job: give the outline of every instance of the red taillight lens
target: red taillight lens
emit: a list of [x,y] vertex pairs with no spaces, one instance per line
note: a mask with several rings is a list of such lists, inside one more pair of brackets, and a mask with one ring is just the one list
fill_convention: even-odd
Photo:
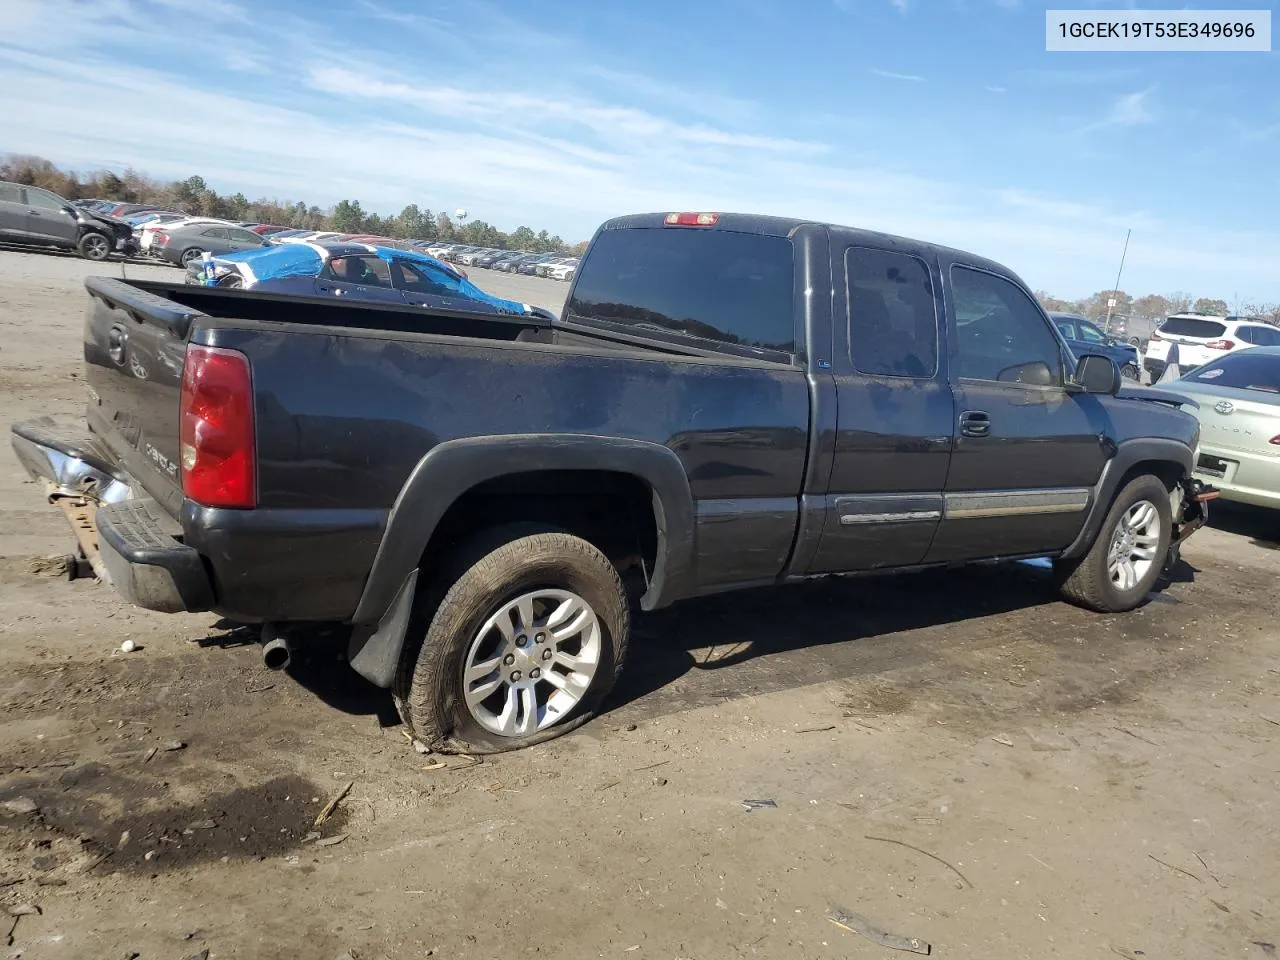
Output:
[[157,230],[153,232],[152,243],[153,246],[164,246],[168,244],[170,237],[163,231]]
[[202,505],[214,507],[251,508],[256,505],[256,463],[252,381],[247,357],[235,350],[197,345],[187,347],[182,379],[180,407],[180,447],[182,486],[186,497]]
[[1158,331],[1153,331],[1150,336],[1150,341],[1162,341],[1163,339],[1160,335]]
[[1268,440],[1270,444],[1280,446],[1280,434]]
[[670,213],[665,216],[665,223],[669,225],[702,226],[713,226],[718,224],[719,213],[703,213],[683,212],[681,213]]
[[1233,340],[1227,339],[1220,339],[1212,341],[1206,343],[1205,346],[1212,349],[1229,350],[1233,349],[1235,345]]

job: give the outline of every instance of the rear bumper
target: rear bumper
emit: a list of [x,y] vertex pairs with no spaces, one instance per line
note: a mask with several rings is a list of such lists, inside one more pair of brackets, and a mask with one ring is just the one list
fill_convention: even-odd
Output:
[[180,526],[151,499],[138,497],[128,477],[119,472],[108,450],[96,437],[71,434],[46,418],[13,425],[11,441],[20,462],[32,477],[45,483],[48,500],[62,508],[72,522],[80,556],[129,603],[161,612],[197,612],[211,609],[215,600],[212,584],[199,553],[179,540]]

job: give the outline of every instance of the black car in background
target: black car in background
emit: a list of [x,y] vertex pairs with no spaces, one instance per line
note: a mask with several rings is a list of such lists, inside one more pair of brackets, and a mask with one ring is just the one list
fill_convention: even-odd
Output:
[[118,219],[95,213],[42,188],[11,182],[0,182],[0,240],[76,251],[85,258],[98,261],[105,260],[113,251],[131,255],[135,248],[130,225]]

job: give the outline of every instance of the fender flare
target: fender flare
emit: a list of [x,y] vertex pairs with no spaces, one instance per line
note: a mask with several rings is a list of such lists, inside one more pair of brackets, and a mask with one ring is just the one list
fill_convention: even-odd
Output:
[[1186,444],[1176,440],[1160,438],[1137,438],[1120,443],[1114,456],[1108,460],[1094,489],[1085,523],[1077,537],[1060,555],[1065,559],[1074,559],[1087,553],[1098,535],[1104,520],[1118,491],[1120,482],[1133,466],[1146,462],[1160,462],[1173,464],[1180,468],[1184,478],[1191,476],[1194,466],[1194,453]]
[[368,578],[351,622],[360,625],[376,625],[390,611],[406,580],[415,569],[441,519],[457,499],[478,484],[510,474],[554,470],[601,470],[634,475],[650,487],[657,534],[657,556],[641,606],[648,611],[664,606],[693,591],[695,517],[693,499],[682,462],[667,446],[646,441],[576,434],[520,434],[457,439],[438,444],[417,462],[393,505]]

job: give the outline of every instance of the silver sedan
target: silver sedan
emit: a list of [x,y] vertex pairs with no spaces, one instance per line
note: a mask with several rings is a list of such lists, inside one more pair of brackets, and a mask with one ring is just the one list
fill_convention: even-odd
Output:
[[1196,369],[1180,379],[1161,386],[1169,391],[1188,395],[1200,405],[1196,412],[1202,428],[1195,475],[1220,490],[1223,499],[1280,509],[1280,347],[1257,347],[1229,354]]

